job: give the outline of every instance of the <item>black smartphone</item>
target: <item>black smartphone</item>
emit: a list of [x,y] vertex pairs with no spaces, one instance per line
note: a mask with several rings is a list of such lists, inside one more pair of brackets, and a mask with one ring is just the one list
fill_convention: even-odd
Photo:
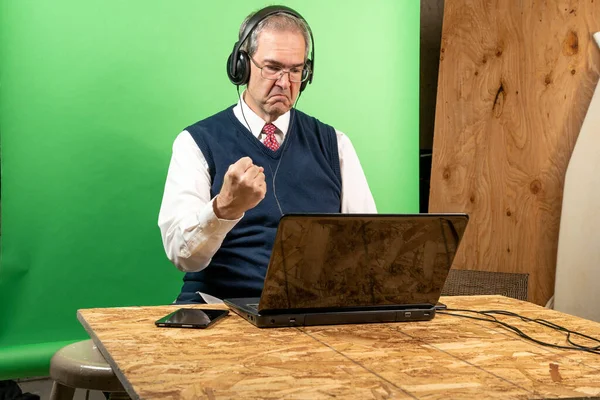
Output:
[[156,321],[155,325],[159,327],[197,328],[203,329],[208,327],[229,313],[229,310],[223,310],[203,309],[181,308],[171,313]]

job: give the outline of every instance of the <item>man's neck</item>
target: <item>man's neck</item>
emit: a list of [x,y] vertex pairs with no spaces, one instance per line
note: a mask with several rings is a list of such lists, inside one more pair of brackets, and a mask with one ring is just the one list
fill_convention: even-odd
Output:
[[[259,115],[251,109],[249,105],[244,101],[244,97],[240,96],[239,103],[234,109],[234,113],[238,119],[255,137],[259,137],[266,121]],[[287,132],[289,128],[290,118],[290,112],[287,112],[272,122],[284,136]]]
[[266,122],[264,123],[271,123],[278,119],[282,114],[278,114],[274,115],[268,114],[263,113],[263,110],[257,106],[255,104],[253,101],[248,101],[246,96],[247,92],[248,91],[244,91],[242,96],[243,100],[248,107],[258,116]]

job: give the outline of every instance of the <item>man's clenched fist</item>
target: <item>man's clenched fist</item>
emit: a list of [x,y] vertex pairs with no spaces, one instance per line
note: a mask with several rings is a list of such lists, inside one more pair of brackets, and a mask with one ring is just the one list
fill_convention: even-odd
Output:
[[266,185],[264,172],[264,168],[254,165],[252,161],[249,157],[243,157],[229,167],[224,177],[223,185],[220,192],[213,203],[213,208],[215,213],[218,218],[231,220],[240,218],[244,212],[256,206],[266,196]]

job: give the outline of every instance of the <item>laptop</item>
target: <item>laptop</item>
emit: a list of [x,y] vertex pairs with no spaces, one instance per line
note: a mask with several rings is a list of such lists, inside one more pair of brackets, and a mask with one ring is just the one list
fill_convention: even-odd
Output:
[[259,328],[386,322],[424,321],[433,319],[439,298],[468,222],[468,214],[400,214],[396,215],[376,214],[286,214],[280,220],[260,298],[232,298],[223,300],[232,310]]

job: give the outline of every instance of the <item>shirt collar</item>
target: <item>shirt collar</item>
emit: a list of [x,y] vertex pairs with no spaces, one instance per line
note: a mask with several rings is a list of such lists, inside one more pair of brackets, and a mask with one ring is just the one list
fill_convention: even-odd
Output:
[[[250,108],[245,101],[244,98],[245,90],[237,104],[233,110],[235,115],[242,125],[248,128],[248,124],[253,135],[258,138],[266,122],[253,111]],[[290,117],[290,110],[272,122],[278,129],[285,136],[289,127]]]

